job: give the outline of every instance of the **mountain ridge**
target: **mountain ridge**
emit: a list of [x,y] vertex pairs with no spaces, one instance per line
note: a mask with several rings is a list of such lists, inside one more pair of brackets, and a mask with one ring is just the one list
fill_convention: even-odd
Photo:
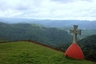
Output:
[[52,46],[58,47],[57,46],[63,43],[69,43],[72,41],[72,37],[69,33],[68,35],[68,32],[65,31],[57,28],[48,28],[40,26],[39,26],[36,24],[28,24],[24,23],[12,24],[5,24],[1,23],[0,28],[0,38],[3,40],[15,41],[16,40],[32,40],[45,44]]
[[42,19],[44,20],[40,19],[33,19],[29,18],[31,19],[23,18],[0,18],[1,23],[2,22],[9,23],[33,23],[45,26],[46,27],[55,27],[59,28],[64,27],[70,27],[74,25],[74,24],[79,25],[82,30],[83,28],[86,29],[96,29],[95,27],[96,23],[96,21],[80,20],[54,20]]

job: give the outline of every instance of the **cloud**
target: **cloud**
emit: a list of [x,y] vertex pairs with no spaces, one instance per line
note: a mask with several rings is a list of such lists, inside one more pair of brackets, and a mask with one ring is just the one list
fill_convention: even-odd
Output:
[[51,0],[55,2],[65,3],[69,3],[75,1],[73,0]]
[[0,0],[0,17],[4,17],[5,14],[7,17],[25,17],[41,19],[71,19],[86,20],[96,20],[95,17],[96,19],[96,14],[95,16],[96,12],[95,13],[96,9],[96,0]]
[[78,1],[83,1],[81,2],[85,1],[92,2],[94,0],[51,0],[51,1],[63,3],[70,3]]

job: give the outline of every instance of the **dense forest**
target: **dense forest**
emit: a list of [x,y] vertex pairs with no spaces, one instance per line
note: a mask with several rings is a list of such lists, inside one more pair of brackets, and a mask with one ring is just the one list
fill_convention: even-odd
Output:
[[96,61],[96,35],[92,35],[90,36],[89,36],[79,41],[78,41],[84,53],[86,59],[88,59]]
[[65,31],[57,28],[48,28],[40,26],[36,24],[30,24],[24,23],[10,24],[0,23],[0,39],[3,40],[11,41],[22,40],[34,40],[34,41],[49,45],[49,46],[53,46],[56,47],[61,44],[66,43],[70,43],[72,41],[72,37],[69,33],[68,35],[68,32]]

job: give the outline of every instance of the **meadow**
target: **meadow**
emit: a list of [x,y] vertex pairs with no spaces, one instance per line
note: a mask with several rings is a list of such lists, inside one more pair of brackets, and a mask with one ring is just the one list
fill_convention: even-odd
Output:
[[47,47],[44,47],[44,46],[29,42],[25,41],[20,41],[18,42],[14,42],[4,43],[0,43],[0,64],[95,64],[93,62],[86,60],[77,60],[65,57],[64,55],[65,54],[59,51],[57,51]]

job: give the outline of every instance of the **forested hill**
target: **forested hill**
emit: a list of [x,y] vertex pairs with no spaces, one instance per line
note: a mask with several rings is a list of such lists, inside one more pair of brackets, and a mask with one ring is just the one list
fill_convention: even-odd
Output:
[[15,24],[10,24],[0,23],[0,39],[3,40],[11,41],[22,40],[33,40],[37,42],[38,42],[52,46],[53,46],[57,47],[55,46],[60,45],[66,43],[70,43],[72,40],[72,36],[67,33],[66,31],[58,29],[59,28],[48,28],[44,27],[34,24],[21,23]]
[[88,59],[92,60],[96,62],[96,35],[93,35],[89,36],[79,41],[79,43],[84,53],[86,59]]

